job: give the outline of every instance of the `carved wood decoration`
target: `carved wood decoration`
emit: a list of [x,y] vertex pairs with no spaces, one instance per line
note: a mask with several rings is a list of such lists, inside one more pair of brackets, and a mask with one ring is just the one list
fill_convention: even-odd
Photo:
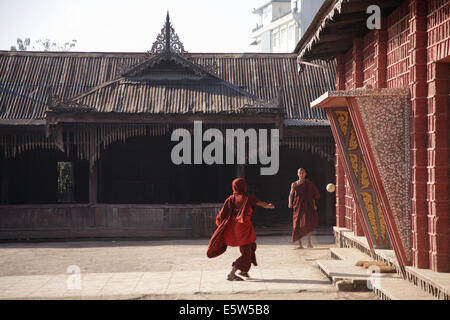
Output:
[[181,54],[187,54],[187,51],[185,51],[184,46],[179,39],[178,35],[175,33],[174,29],[171,24],[170,20],[169,13],[167,13],[166,20],[165,24],[160,33],[157,37],[156,41],[154,42],[150,51],[147,51],[152,55],[157,55],[163,53],[169,53],[169,52]]
[[38,148],[46,150],[57,150],[59,149],[54,139],[46,137],[43,131],[37,132],[30,131],[26,133],[12,132],[8,134],[0,134],[0,150],[2,150],[5,158],[7,159],[16,157],[19,154],[26,151],[33,150]]

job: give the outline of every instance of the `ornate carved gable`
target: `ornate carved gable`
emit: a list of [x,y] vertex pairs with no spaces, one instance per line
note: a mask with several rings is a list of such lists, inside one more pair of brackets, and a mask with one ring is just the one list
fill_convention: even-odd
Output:
[[205,68],[194,63],[175,32],[170,20],[168,12],[165,24],[149,52],[149,58],[122,73],[122,77],[128,78],[134,80],[190,80],[210,78],[213,79],[218,79],[216,75],[213,67]]
[[187,51],[185,51],[184,46],[179,39],[178,35],[175,33],[174,29],[171,24],[170,21],[169,13],[167,13],[166,20],[165,24],[160,33],[157,37],[156,41],[154,42],[150,51],[147,52],[152,55],[157,55],[163,53],[167,53],[169,52],[181,54],[187,54]]
[[185,80],[208,79],[206,78],[214,79],[218,79],[215,75],[211,73],[180,55],[169,52],[163,52],[133,67],[122,74],[122,77],[134,80]]

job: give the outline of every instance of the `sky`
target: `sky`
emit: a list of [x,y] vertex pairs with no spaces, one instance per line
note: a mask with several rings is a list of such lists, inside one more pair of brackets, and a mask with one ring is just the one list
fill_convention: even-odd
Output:
[[70,51],[119,52],[144,52],[149,50],[164,25],[167,11],[169,11],[171,22],[185,48],[189,52],[256,52],[256,46],[251,46],[251,30],[256,26],[257,16],[252,13],[253,9],[268,2],[267,0],[101,0],[0,0],[0,50],[10,50],[11,45],[16,45],[16,39],[29,37],[33,46],[35,40],[48,38],[55,42],[63,43],[76,39],[78,44]]

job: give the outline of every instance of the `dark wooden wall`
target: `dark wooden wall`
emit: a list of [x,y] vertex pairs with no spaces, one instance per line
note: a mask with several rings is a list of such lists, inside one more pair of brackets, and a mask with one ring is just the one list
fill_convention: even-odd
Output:
[[[206,203],[222,203],[232,192],[231,183],[238,175],[238,165],[174,165],[170,158],[171,149],[176,143],[170,141],[170,136],[140,136],[130,138],[123,142],[115,142],[103,152],[97,164],[98,184],[98,196],[97,203],[112,204],[183,204],[188,205]],[[280,165],[278,173],[273,176],[260,176],[260,165],[245,165],[244,174],[248,182],[248,192],[256,195],[261,200],[274,203],[277,209],[273,210],[258,208],[253,217],[255,225],[267,226],[292,223],[292,209],[287,208],[290,184],[297,179],[296,173],[300,166],[308,171],[308,178],[312,180],[322,194],[318,204],[320,225],[335,225],[335,208],[334,197],[326,192],[325,185],[334,181],[334,164],[311,152],[295,150],[283,145],[280,149]],[[8,161],[8,204],[40,204],[57,203],[57,161],[73,161],[74,167],[75,203],[89,203],[89,162],[68,158],[61,152],[36,150],[23,153]]]
[[324,225],[331,226],[335,224],[335,203],[332,195],[327,192],[325,188],[328,183],[334,183],[334,163],[329,162],[317,155],[313,155],[309,152],[301,151],[282,146],[280,149],[280,167],[277,175],[269,176],[261,176],[259,166],[254,165],[250,166],[246,166],[246,175],[249,185],[249,192],[253,193],[258,196],[261,200],[274,203],[277,209],[275,214],[270,210],[258,209],[253,218],[255,225],[269,225],[287,223],[292,223],[292,209],[288,209],[288,199],[291,183],[298,179],[297,174],[298,168],[304,168],[307,172],[307,178],[311,180],[319,190],[321,197],[317,203],[319,215],[319,224]]
[[170,157],[171,151],[175,143],[170,143],[170,136],[162,136],[160,137],[135,137],[128,139],[126,143],[118,142],[111,145],[102,155],[99,161],[99,177],[98,181],[99,187],[99,202],[106,203],[138,203],[161,204],[165,203],[178,204],[192,204],[222,202],[231,194],[231,182],[236,176],[236,165],[174,165]]
[[74,201],[80,203],[88,203],[88,161],[67,158],[63,152],[37,149],[21,153],[13,159],[1,160],[2,172],[7,172],[7,180],[2,185],[2,189],[5,195],[2,199],[2,204],[30,204],[57,203],[58,199],[57,190],[57,182],[58,178],[57,169],[57,161],[72,161],[74,168]]

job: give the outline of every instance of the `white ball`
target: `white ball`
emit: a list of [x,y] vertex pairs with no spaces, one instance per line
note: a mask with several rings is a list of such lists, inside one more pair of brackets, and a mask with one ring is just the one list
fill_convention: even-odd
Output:
[[336,188],[334,184],[331,183],[326,186],[326,190],[331,193],[335,191]]

